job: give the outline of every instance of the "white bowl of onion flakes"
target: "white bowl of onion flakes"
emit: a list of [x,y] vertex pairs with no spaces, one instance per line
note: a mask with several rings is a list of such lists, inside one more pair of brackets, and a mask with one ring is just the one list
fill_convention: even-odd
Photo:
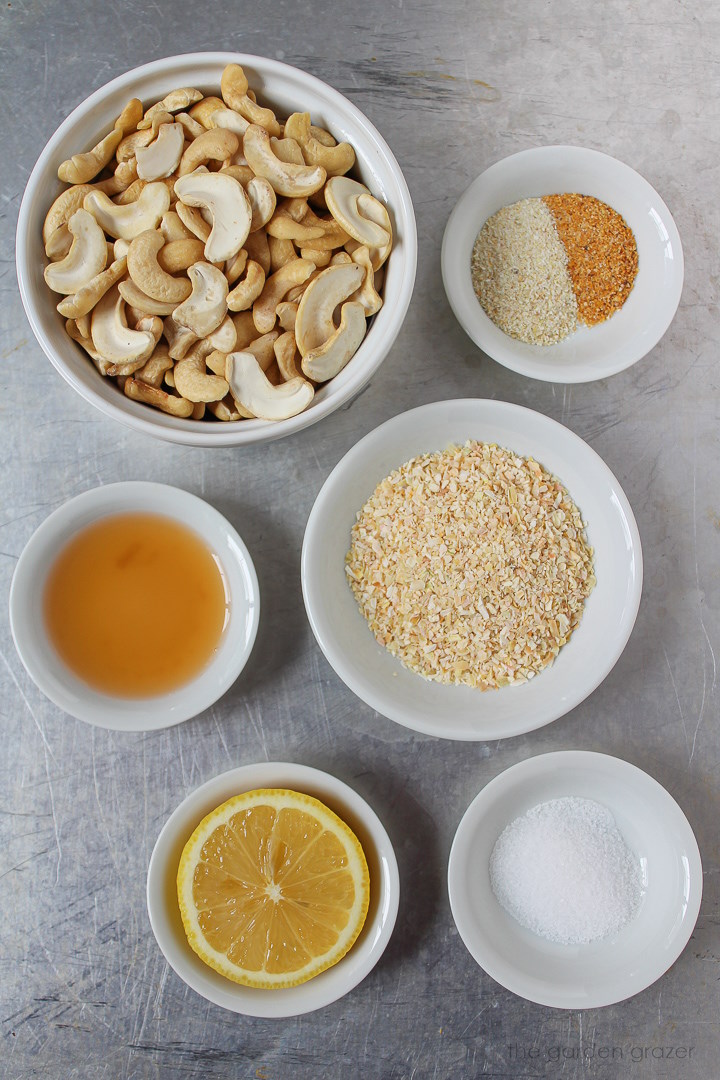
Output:
[[[620,485],[598,455],[574,433],[546,416],[519,406],[493,400],[469,399],[437,402],[401,414],[368,434],[340,460],[320,491],[309,518],[302,551],[302,584],[307,613],[318,643],[337,674],[372,709],[413,730],[445,738],[485,741],[521,734],[549,724],[584,700],[611,671],[631,634],[639,605],[642,582],[642,553],[635,518]],[[537,670],[525,678],[528,666],[513,661],[524,620],[522,604],[531,604],[530,587],[543,576],[549,557],[569,563],[566,544],[579,547],[587,597],[576,609],[573,628],[552,626],[552,633],[567,642],[551,649],[527,635],[521,644],[526,656],[537,653]],[[466,498],[452,496],[440,510],[461,526],[439,549],[424,524],[436,499],[416,470],[400,468],[421,455],[438,455],[469,443],[483,443],[488,447],[468,485],[463,464],[457,479],[448,478]],[[463,616],[444,636],[444,647],[453,632],[464,639],[457,655],[433,670],[431,662],[438,637],[416,642],[411,633],[446,587],[450,555],[464,580],[450,617]],[[499,456],[516,475],[517,503],[511,498],[513,558],[467,570],[476,553],[497,559],[483,539],[483,528],[496,529],[502,513],[504,479],[494,489],[481,478]],[[490,674],[467,664],[467,638],[481,636],[485,617],[498,636],[486,646],[489,655],[498,643],[498,663]],[[364,553],[378,553],[369,567],[362,611],[349,582],[348,570],[359,576],[355,524],[364,524]],[[548,512],[558,524],[550,541],[537,532],[532,487],[545,499],[545,486],[561,484]],[[377,488],[392,475],[402,495],[389,512],[369,503]],[[485,486],[499,508],[483,524],[476,509]],[[400,576],[390,586],[384,568],[394,560]],[[463,552],[457,538],[468,522],[469,544]],[[401,541],[398,522],[410,522]],[[438,612],[440,624],[453,604]],[[388,628],[397,612],[394,639]],[[515,591],[507,601],[499,587]],[[380,644],[375,634],[390,640],[390,647]],[[377,540],[370,535],[375,513]],[[346,562],[352,543],[355,557]],[[505,677],[514,665],[516,677]]]
[[[24,308],[39,344],[61,375],[81,396],[108,416],[118,420],[138,431],[174,442],[199,446],[238,445],[267,441],[295,432],[323,418],[356,395],[382,363],[400,329],[411,297],[415,274],[417,246],[415,219],[407,186],[396,160],[382,137],[362,113],[343,96],[313,76],[277,61],[241,54],[212,52],[169,57],[130,71],[97,90],[76,108],[57,130],[43,151],[29,179],[19,214],[16,255],[18,279]],[[49,289],[43,276],[48,260],[44,247],[49,238],[43,236],[43,225],[53,202],[66,186],[58,181],[58,166],[77,155],[83,156],[111,132],[119,117],[128,117],[127,107],[131,99],[140,99],[145,113],[174,91],[189,88],[208,99],[208,115],[192,112],[199,101],[191,95],[186,104],[170,103],[172,115],[168,116],[165,104],[157,119],[158,132],[152,146],[134,150],[131,167],[140,154],[149,150],[153,156],[152,167],[157,165],[157,158],[172,153],[173,135],[178,135],[180,121],[185,129],[185,152],[189,147],[195,168],[190,175],[182,175],[183,187],[189,189],[181,201],[190,204],[184,214],[193,218],[195,226],[186,228],[206,246],[195,265],[206,269],[194,273],[191,303],[201,307],[224,274],[228,280],[221,291],[233,290],[238,284],[252,291],[250,264],[261,265],[249,255],[245,268],[231,266],[234,259],[217,259],[204,236],[203,213],[208,226],[215,216],[224,223],[237,221],[233,209],[223,218],[218,197],[214,211],[208,201],[210,194],[197,188],[203,177],[214,177],[217,170],[231,162],[236,174],[232,179],[245,186],[246,196],[250,198],[245,139],[242,103],[225,110],[220,99],[222,75],[228,65],[241,65],[244,75],[235,80],[234,91],[246,104],[245,112],[258,120],[251,120],[256,136],[262,121],[268,123],[275,135],[283,133],[282,125],[292,113],[296,114],[296,135],[300,138],[298,125],[308,113],[312,126],[304,134],[326,141],[319,151],[321,155],[330,147],[330,134],[337,143],[349,143],[355,152],[355,161],[348,176],[366,187],[373,201],[369,209],[358,209],[358,215],[374,214],[390,224],[393,234],[391,251],[377,276],[378,291],[382,296],[382,306],[368,319],[366,331],[357,314],[361,299],[367,301],[368,291],[360,298],[356,283],[346,284],[336,305],[335,326],[348,306],[356,324],[353,339],[357,345],[361,329],[365,332],[355,352],[334,377],[299,372],[309,404],[294,415],[288,415],[271,391],[292,378],[281,366],[281,357],[272,358],[273,344],[268,355],[253,361],[252,347],[239,340],[237,345],[230,344],[230,353],[246,357],[234,363],[234,377],[252,381],[246,391],[265,406],[267,396],[273,397],[274,407],[265,411],[280,414],[279,418],[260,419],[260,410],[254,411],[247,406],[234,410],[230,393],[219,403],[226,406],[224,415],[217,416],[222,410],[206,396],[207,405],[203,411],[202,389],[185,400],[195,401],[197,406],[191,413],[173,415],[161,410],[168,403],[160,394],[170,395],[176,403],[183,399],[177,387],[179,355],[175,358],[176,366],[167,373],[160,372],[160,384],[150,384],[155,399],[148,404],[147,384],[122,364],[104,377],[96,370],[90,357],[79,343],[80,337],[105,359],[108,354],[98,348],[91,315],[67,316],[76,340],[71,340],[66,329],[65,309],[74,311],[73,303],[83,290],[64,298]],[[168,316],[167,309],[149,312],[147,324],[136,317],[149,307],[140,308],[122,296],[123,280],[118,280],[102,298],[109,297],[107,319],[98,318],[98,333],[104,340],[123,337],[124,331],[113,323],[127,318],[132,331],[146,334],[149,342],[154,332],[152,318],[163,319],[164,326],[179,313],[175,309]],[[246,304],[229,309],[222,324],[211,332],[194,328],[201,336],[193,339],[199,346],[215,340],[214,364],[209,354],[198,359],[202,378],[230,378],[217,356],[227,352],[230,323],[236,320],[244,327],[251,315],[257,325],[254,308]],[[94,204],[103,203],[113,216],[127,212],[128,206],[118,206],[126,196],[112,192],[113,176],[108,175],[108,168],[115,171],[119,159],[117,155],[106,168],[88,179],[87,183],[106,185],[93,194],[91,204],[83,202],[77,213],[89,211],[91,216],[104,213]],[[222,162],[215,151],[208,158],[193,149],[193,140],[197,143],[204,125],[231,144],[237,142],[236,151]],[[263,338],[260,348],[268,345],[268,331],[287,340],[292,327],[292,314],[285,310],[285,320],[272,319],[273,311],[266,312],[260,321],[264,329],[255,330],[256,338]],[[264,197],[274,200],[272,192],[268,193],[265,174],[251,200],[253,212],[265,213]],[[298,219],[302,218],[301,201],[276,192],[277,209],[287,210]],[[318,246],[328,239],[325,232],[332,223],[321,198],[310,205],[311,214],[326,221]],[[162,251],[159,260],[166,285],[168,272],[179,279],[186,273],[185,284],[192,275],[172,264],[165,272]],[[148,190],[162,187],[165,175],[161,170],[140,194],[150,203]],[[266,141],[254,139],[255,148],[265,158],[277,156]],[[300,369],[303,357],[296,351],[293,356],[284,356],[287,370]],[[164,335],[154,346],[167,353],[180,350]],[[322,257],[326,252],[314,255],[313,274],[332,269],[323,264]],[[143,258],[148,267],[158,254],[144,249],[135,258],[136,265]],[[345,210],[361,188],[343,192]],[[297,154],[300,145],[296,138],[295,145],[279,149],[285,156]],[[111,241],[116,237],[123,238],[111,224],[102,226]],[[283,256],[281,250],[273,267],[268,266],[266,276],[268,282]],[[83,181],[71,170],[67,177],[67,183],[78,185]],[[137,296],[136,284],[128,259],[129,286]],[[123,254],[122,246],[108,257],[117,265]],[[309,235],[311,240],[317,238],[320,226],[314,220]],[[189,326],[193,316],[186,311],[179,329]],[[114,205],[108,208],[104,198],[109,184]],[[290,293],[276,299],[288,303],[299,300]],[[259,110],[273,110],[277,121],[265,121],[266,113]],[[184,170],[184,159],[169,176],[173,178]],[[161,235],[154,218],[146,229]],[[288,170],[307,167],[287,159]],[[306,347],[317,351],[320,342],[307,340]],[[211,107],[224,112],[221,123],[211,111]],[[244,76],[249,87],[243,95],[239,84]],[[161,124],[168,129],[164,134],[165,143],[160,147]],[[369,226],[376,235],[384,235],[376,223]],[[130,117],[128,130],[134,139],[134,119]],[[311,279],[306,277],[302,282],[299,277],[296,292]],[[370,275],[367,270],[361,286],[364,290]],[[252,221],[250,240],[256,230],[256,220]],[[56,304],[68,300],[59,313]],[[298,241],[307,250],[310,240]],[[306,267],[312,261],[309,253],[304,260]],[[194,372],[186,370],[183,375],[194,378]],[[272,385],[268,391],[265,369]],[[164,232],[166,244],[170,242],[169,232]],[[236,304],[242,305],[246,297],[239,297]],[[328,318],[319,329],[328,329]],[[171,201],[180,192],[170,192]],[[268,229],[269,222],[261,226],[260,231]],[[353,271],[361,277],[357,263]],[[159,294],[149,298],[163,301]],[[252,93],[257,96],[257,106],[251,97]],[[116,291],[122,298],[115,302]],[[160,399],[163,406],[153,407]],[[192,343],[188,353],[194,356]],[[349,295],[353,302],[346,305]],[[107,333],[101,333],[107,323]],[[329,150],[337,153],[340,147]],[[168,304],[177,302],[168,298]],[[181,299],[183,307],[188,301]]]

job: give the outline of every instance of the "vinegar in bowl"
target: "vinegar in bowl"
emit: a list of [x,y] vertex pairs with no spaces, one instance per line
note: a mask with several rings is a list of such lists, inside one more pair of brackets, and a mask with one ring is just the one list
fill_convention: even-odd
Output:
[[48,636],[59,656],[74,674],[98,692],[125,698],[143,698],[170,693],[193,680],[210,662],[218,650],[229,615],[229,595],[219,558],[190,527],[160,514],[134,512],[109,515],[83,528],[61,549],[50,570],[44,592],[44,613]]

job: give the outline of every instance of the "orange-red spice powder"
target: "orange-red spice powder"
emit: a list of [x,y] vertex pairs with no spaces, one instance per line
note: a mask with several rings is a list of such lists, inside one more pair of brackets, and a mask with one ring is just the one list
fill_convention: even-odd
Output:
[[579,318],[589,327],[605,320],[622,307],[632,289],[638,269],[637,245],[632,231],[619,213],[596,198],[575,193],[544,195],[543,200],[552,213],[559,236],[567,252],[569,274],[577,301]]

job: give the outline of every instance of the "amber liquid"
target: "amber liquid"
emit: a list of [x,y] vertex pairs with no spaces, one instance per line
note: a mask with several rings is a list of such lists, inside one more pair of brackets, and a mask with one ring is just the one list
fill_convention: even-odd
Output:
[[155,696],[178,689],[198,675],[216,653],[229,612],[228,595],[218,559],[192,530],[164,516],[143,513],[109,516],[81,530],[61,551],[53,565],[45,587],[44,610],[48,635],[60,656],[74,674],[98,691],[128,698]]

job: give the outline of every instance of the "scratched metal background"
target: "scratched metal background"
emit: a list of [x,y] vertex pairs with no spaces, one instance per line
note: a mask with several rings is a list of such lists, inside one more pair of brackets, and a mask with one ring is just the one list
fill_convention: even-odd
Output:
[[[0,16],[2,135],[0,158],[0,410],[0,586],[4,611],[15,560],[36,526],[65,499],[99,484],[140,477],[177,484],[210,500],[240,529],[257,563],[264,615],[252,662],[231,692],[204,716],[166,732],[122,736],[97,730],[62,715],[34,688],[15,655],[5,614],[0,621],[0,1020],[0,1075],[10,1078],[294,1078],[603,1077],[710,1079],[718,1074],[720,736],[715,653],[720,637],[718,382],[718,306],[720,31],[718,8],[701,0],[612,0],[590,5],[578,0],[444,0],[333,0],[190,3],[3,0]],[[328,81],[366,112],[393,147],[408,180],[417,212],[420,252],[416,292],[398,343],[366,392],[348,408],[294,438],[242,452],[183,449],[146,439],[104,419],[60,381],[36,345],[21,308],[13,267],[15,221],[26,178],[46,140],[64,116],[93,89],[128,68],[172,52],[233,47],[287,60]],[[557,418],[591,443],[621,480],[638,518],[647,566],[638,624],[620,663],[589,700],[544,731],[491,745],[461,745],[413,735],[365,708],[337,679],[314,644],[302,607],[298,562],[305,520],[324,477],[357,438],[403,409],[441,397],[488,395],[530,406]],[[705,892],[698,927],[682,957],[662,980],[637,998],[604,1010],[569,1013],[534,1006],[501,989],[474,964],[453,927],[444,875],[452,836],[463,811],[485,781],[528,755],[567,747],[615,753],[648,770],[676,796],[696,831],[705,864]],[[375,806],[396,845],[403,890],[397,929],[382,962],[353,993],[317,1014],[284,1021],[259,1021],[223,1012],[192,993],[166,966],[149,929],[144,896],[148,855],[169,812],[198,784],[231,766],[265,759],[292,759],[331,771],[357,788]],[[513,151],[553,142],[577,143],[609,152],[637,168],[663,194],[679,225],[687,262],[683,302],[668,335],[644,362],[606,381],[571,389],[525,380],[484,359],[458,328],[443,296],[438,259],[442,232],[455,199],[484,167]],[[692,1054],[661,1057],[678,1046]]]

